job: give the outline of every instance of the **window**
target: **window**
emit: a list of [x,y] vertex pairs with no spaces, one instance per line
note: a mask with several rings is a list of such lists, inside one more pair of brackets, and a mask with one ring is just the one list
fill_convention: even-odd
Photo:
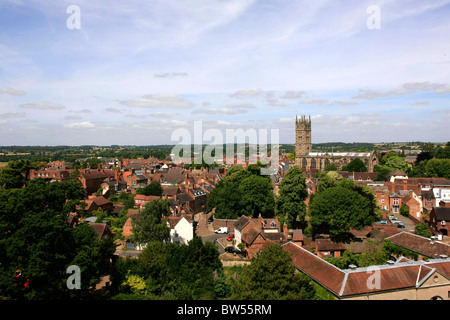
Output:
[[271,225],[271,228],[275,228],[276,226],[276,224],[273,220],[270,225]]
[[394,205],[398,205],[399,203],[398,199],[394,199],[393,202]]
[[304,158],[302,161],[302,167],[306,168],[307,166],[307,160]]

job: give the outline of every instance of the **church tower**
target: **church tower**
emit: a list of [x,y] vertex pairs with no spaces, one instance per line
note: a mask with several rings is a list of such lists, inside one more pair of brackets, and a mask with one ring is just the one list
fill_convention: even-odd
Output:
[[307,119],[305,115],[303,115],[299,118],[296,116],[295,132],[296,136],[296,142],[295,147],[296,157],[308,155],[312,151],[311,136],[311,120],[310,115]]

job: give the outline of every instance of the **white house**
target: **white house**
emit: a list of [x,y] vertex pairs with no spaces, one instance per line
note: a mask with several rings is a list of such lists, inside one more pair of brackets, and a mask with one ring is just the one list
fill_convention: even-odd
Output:
[[170,229],[170,236],[173,243],[179,242],[183,244],[188,244],[188,242],[194,238],[194,229],[193,220],[188,220],[185,216],[180,217],[170,216],[167,222]]
[[440,206],[440,201],[446,202],[450,202],[450,179],[433,179],[433,191],[436,201],[436,206]]

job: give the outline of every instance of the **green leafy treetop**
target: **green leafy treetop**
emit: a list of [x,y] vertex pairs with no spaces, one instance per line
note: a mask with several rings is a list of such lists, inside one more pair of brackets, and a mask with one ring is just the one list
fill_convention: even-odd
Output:
[[132,220],[133,228],[133,239],[136,243],[143,244],[155,241],[170,241],[170,230],[163,218],[169,214],[169,200],[165,199],[158,199],[148,202],[145,206],[140,215],[133,216]]
[[313,300],[315,295],[315,290],[309,278],[301,273],[296,272],[296,269],[292,262],[289,252],[285,251],[278,245],[273,243],[256,257],[252,261],[250,265],[246,266],[244,270],[233,287],[231,299],[248,300]]
[[305,176],[299,167],[293,165],[287,172],[283,178],[279,186],[279,195],[276,199],[276,214],[280,220],[286,219],[289,225],[290,223],[298,219],[301,225],[305,225],[306,208],[305,201],[308,195],[305,180]]

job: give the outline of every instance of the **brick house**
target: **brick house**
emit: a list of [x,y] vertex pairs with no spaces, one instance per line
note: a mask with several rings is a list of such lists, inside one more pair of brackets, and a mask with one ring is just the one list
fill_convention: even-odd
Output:
[[431,190],[424,190],[426,191],[422,191],[422,201],[424,210],[427,210],[429,213],[435,206],[436,208],[436,200],[434,194],[435,193]]
[[449,236],[450,234],[450,204],[448,203],[447,202],[446,206],[435,207],[431,209],[429,221],[430,226],[434,231],[439,233],[443,235],[444,236]]
[[116,171],[112,170],[95,170],[87,169],[85,170],[79,170],[80,174],[80,180],[82,184],[84,189],[86,190],[87,194],[92,194],[98,191],[101,187],[104,180],[110,177],[116,177]]
[[409,210],[409,215],[414,217],[415,218],[420,219],[421,213],[421,204],[417,199],[417,198],[411,195],[406,195],[408,196],[403,197],[402,202],[403,203],[406,205]]
[[92,212],[97,210],[101,208],[104,211],[113,211],[114,209],[114,204],[109,200],[103,196],[100,196],[96,197],[91,197],[83,201],[87,203],[87,205],[83,210],[87,211],[88,212]]
[[281,244],[287,242],[289,235],[286,223],[281,229],[279,221],[275,218],[273,219],[263,218],[260,214],[257,219],[251,218],[246,216],[242,216],[237,219],[234,225],[235,237],[235,248],[241,243],[244,243],[246,252],[249,259],[256,257],[258,253],[262,252],[267,247],[272,243],[277,243]]
[[389,212],[395,213],[399,213],[402,205],[402,197],[400,194],[393,192],[395,193],[390,194],[389,197]]
[[49,167],[51,168],[45,168],[38,170],[32,170],[29,174],[29,178],[30,180],[38,178],[47,179],[51,179],[51,181],[56,181],[60,182],[68,180],[70,176],[70,172],[64,169],[53,167]]
[[161,197],[157,196],[149,196],[138,194],[134,196],[135,206],[135,207],[140,209],[145,207],[145,206],[149,201],[161,199]]
[[112,236],[113,234],[111,230],[106,223],[98,223],[88,222],[88,223],[94,230],[97,234],[100,240],[101,239],[106,239]]

